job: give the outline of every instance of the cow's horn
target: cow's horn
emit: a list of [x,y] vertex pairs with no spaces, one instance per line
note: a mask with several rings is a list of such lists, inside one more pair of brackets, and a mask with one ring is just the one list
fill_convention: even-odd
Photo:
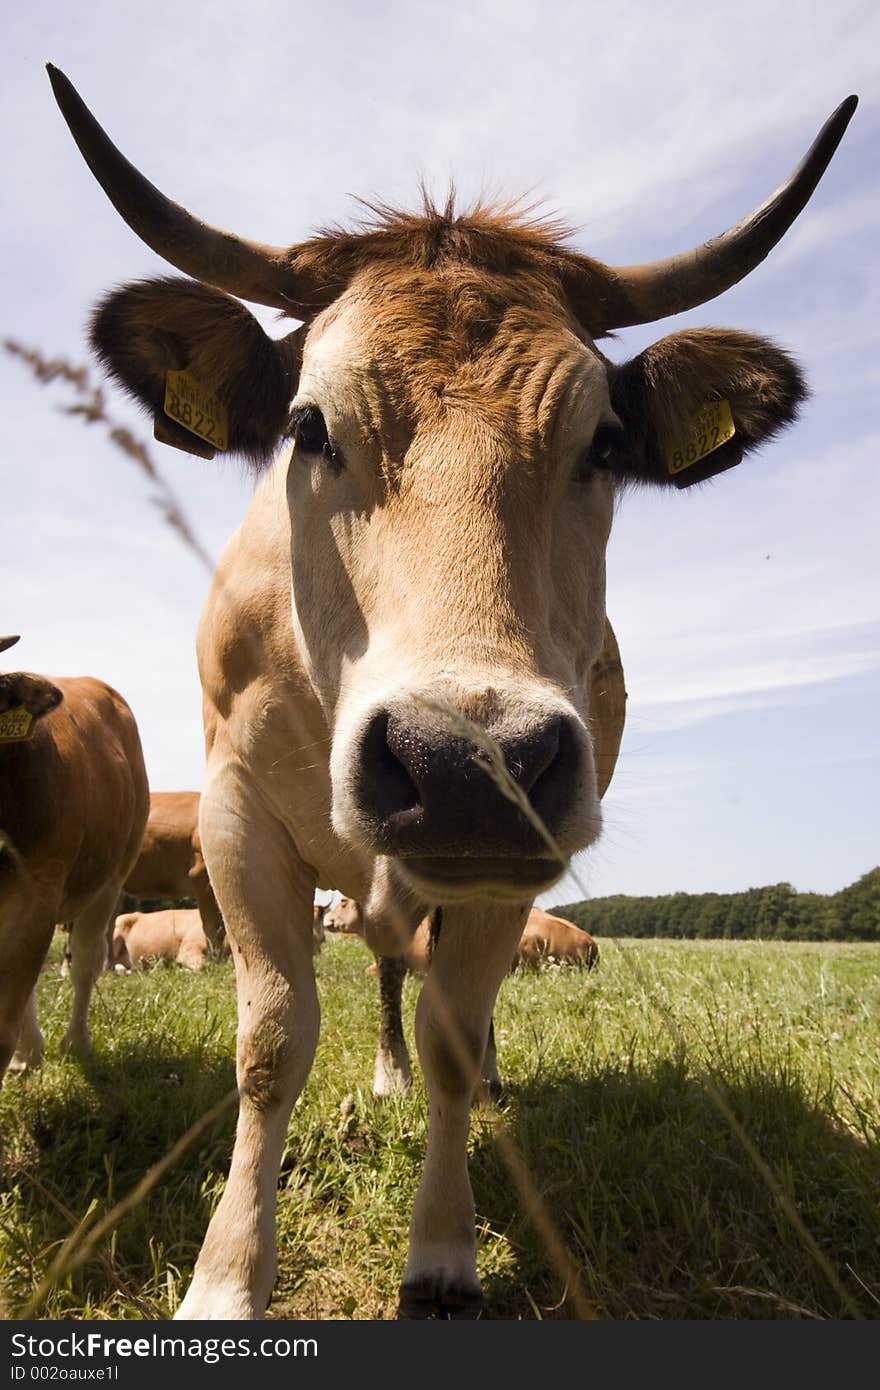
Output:
[[329,287],[314,288],[296,266],[296,247],[282,248],[252,242],[207,225],[161,193],[116,148],[65,75],[51,64],[46,65],[55,98],[85,161],[120,215],[151,249],[184,273],[247,300],[278,308],[303,319],[329,304],[334,296]]
[[4,636],[0,637],[0,652],[4,651],[17,643],[20,639],[18,635],[11,636]]
[[773,249],[808,202],[838,146],[859,101],[854,94],[843,101],[827,121],[803,160],[783,185],[753,213],[722,234],[685,253],[648,264],[608,268],[609,281],[603,292],[604,329],[609,330],[650,322],[689,310],[719,295],[749,274]]

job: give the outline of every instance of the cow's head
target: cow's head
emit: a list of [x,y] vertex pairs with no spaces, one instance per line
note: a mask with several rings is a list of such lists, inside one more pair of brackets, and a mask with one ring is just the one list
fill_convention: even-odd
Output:
[[342,932],[364,936],[364,918],[362,908],[358,902],[350,898],[342,897],[337,905],[325,910],[323,916],[323,922],[325,929],[335,932]]
[[[331,729],[334,826],[344,837],[403,866],[408,879],[434,900],[483,891],[524,900],[552,882],[562,867],[516,804],[474,761],[474,745],[450,709],[488,733],[563,853],[571,854],[597,837],[600,820],[585,690],[605,632],[605,553],[616,492],[627,484],[682,485],[728,466],[793,419],[805,390],[796,364],[771,342],[741,333],[706,329],[673,333],[622,366],[613,365],[595,344],[612,329],[656,320],[702,304],[742,278],[769,252],[804,206],[836,148],[856,103],[852,97],[830,119],[795,175],[755,215],[696,251],[645,267],[608,267],[571,251],[557,228],[502,209],[478,208],[466,216],[428,206],[416,217],[383,210],[361,232],[328,234],[289,248],[264,247],[209,228],[160,194],[117,152],[61,73],[50,71],[57,99],[88,164],[123,217],[148,244],[193,280],[163,279],[133,285],[113,293],[95,313],[91,341],[107,367],[155,417],[159,438],[211,455],[213,426],[194,435],[195,417],[168,405],[168,372],[184,371],[226,407],[226,446],[260,463],[289,435],[293,445],[287,474],[295,641]],[[304,325],[279,343],[269,338],[238,299],[275,305]],[[710,406],[724,446],[689,467],[700,450],[692,422]]]

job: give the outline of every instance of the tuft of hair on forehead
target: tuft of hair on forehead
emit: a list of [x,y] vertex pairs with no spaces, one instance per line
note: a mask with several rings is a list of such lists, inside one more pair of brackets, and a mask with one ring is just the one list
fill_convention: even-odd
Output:
[[356,199],[363,211],[362,219],[351,227],[329,226],[295,248],[298,267],[327,284],[346,284],[362,270],[379,265],[390,269],[441,270],[460,266],[500,276],[530,275],[540,279],[556,293],[570,292],[576,280],[581,290],[592,283],[600,296],[608,277],[607,267],[573,250],[569,243],[575,230],[557,216],[541,212],[536,204],[523,199],[503,200],[480,199],[466,211],[457,213],[454,186],[440,207],[423,187],[421,207],[412,212],[380,202]]

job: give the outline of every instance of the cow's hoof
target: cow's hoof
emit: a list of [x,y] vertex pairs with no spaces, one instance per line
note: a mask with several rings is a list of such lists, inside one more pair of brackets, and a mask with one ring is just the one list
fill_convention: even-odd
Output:
[[61,1057],[83,1061],[92,1056],[92,1043],[90,1035],[86,1033],[85,1035],[65,1035],[60,1046]]
[[383,1099],[396,1096],[401,1097],[406,1095],[411,1088],[412,1081],[410,1075],[398,1070],[381,1070],[377,1068],[374,1077],[372,1093],[376,1099]]
[[399,1320],[424,1320],[433,1318],[449,1320],[476,1320],[484,1308],[484,1299],[479,1286],[452,1283],[442,1275],[429,1275],[403,1283],[400,1290],[397,1316]]
[[261,1319],[265,1309],[257,1307],[250,1291],[236,1283],[225,1284],[221,1282],[214,1285],[207,1281],[196,1283],[195,1279],[173,1317],[173,1321],[247,1321]]
[[22,1053],[16,1052],[10,1060],[7,1070],[10,1074],[18,1074],[40,1068],[42,1061],[42,1052]]

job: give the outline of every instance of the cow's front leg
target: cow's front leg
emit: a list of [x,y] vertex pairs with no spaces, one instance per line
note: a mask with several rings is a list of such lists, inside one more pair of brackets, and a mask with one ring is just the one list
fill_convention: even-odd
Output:
[[472,1098],[480,1081],[490,1021],[498,987],[507,972],[529,908],[501,903],[476,902],[445,907],[430,969],[416,1010],[416,1041],[428,1091],[429,1121],[427,1156],[411,1219],[409,1255],[400,1294],[401,1317],[475,1316],[483,1302],[476,1270],[475,1211],[467,1164],[467,1141]]
[[319,1033],[319,1009],[312,962],[312,927],[313,873],[303,865],[287,833],[248,786],[242,774],[232,769],[210,780],[201,801],[202,845],[232,946],[238,997],[237,1071],[240,1105],[232,1163],[224,1194],[212,1218],[189,1289],[176,1317],[188,1319],[240,1319],[262,1317],[268,1303],[276,1273],[276,1197],[278,1176],[290,1112],[310,1070]]

